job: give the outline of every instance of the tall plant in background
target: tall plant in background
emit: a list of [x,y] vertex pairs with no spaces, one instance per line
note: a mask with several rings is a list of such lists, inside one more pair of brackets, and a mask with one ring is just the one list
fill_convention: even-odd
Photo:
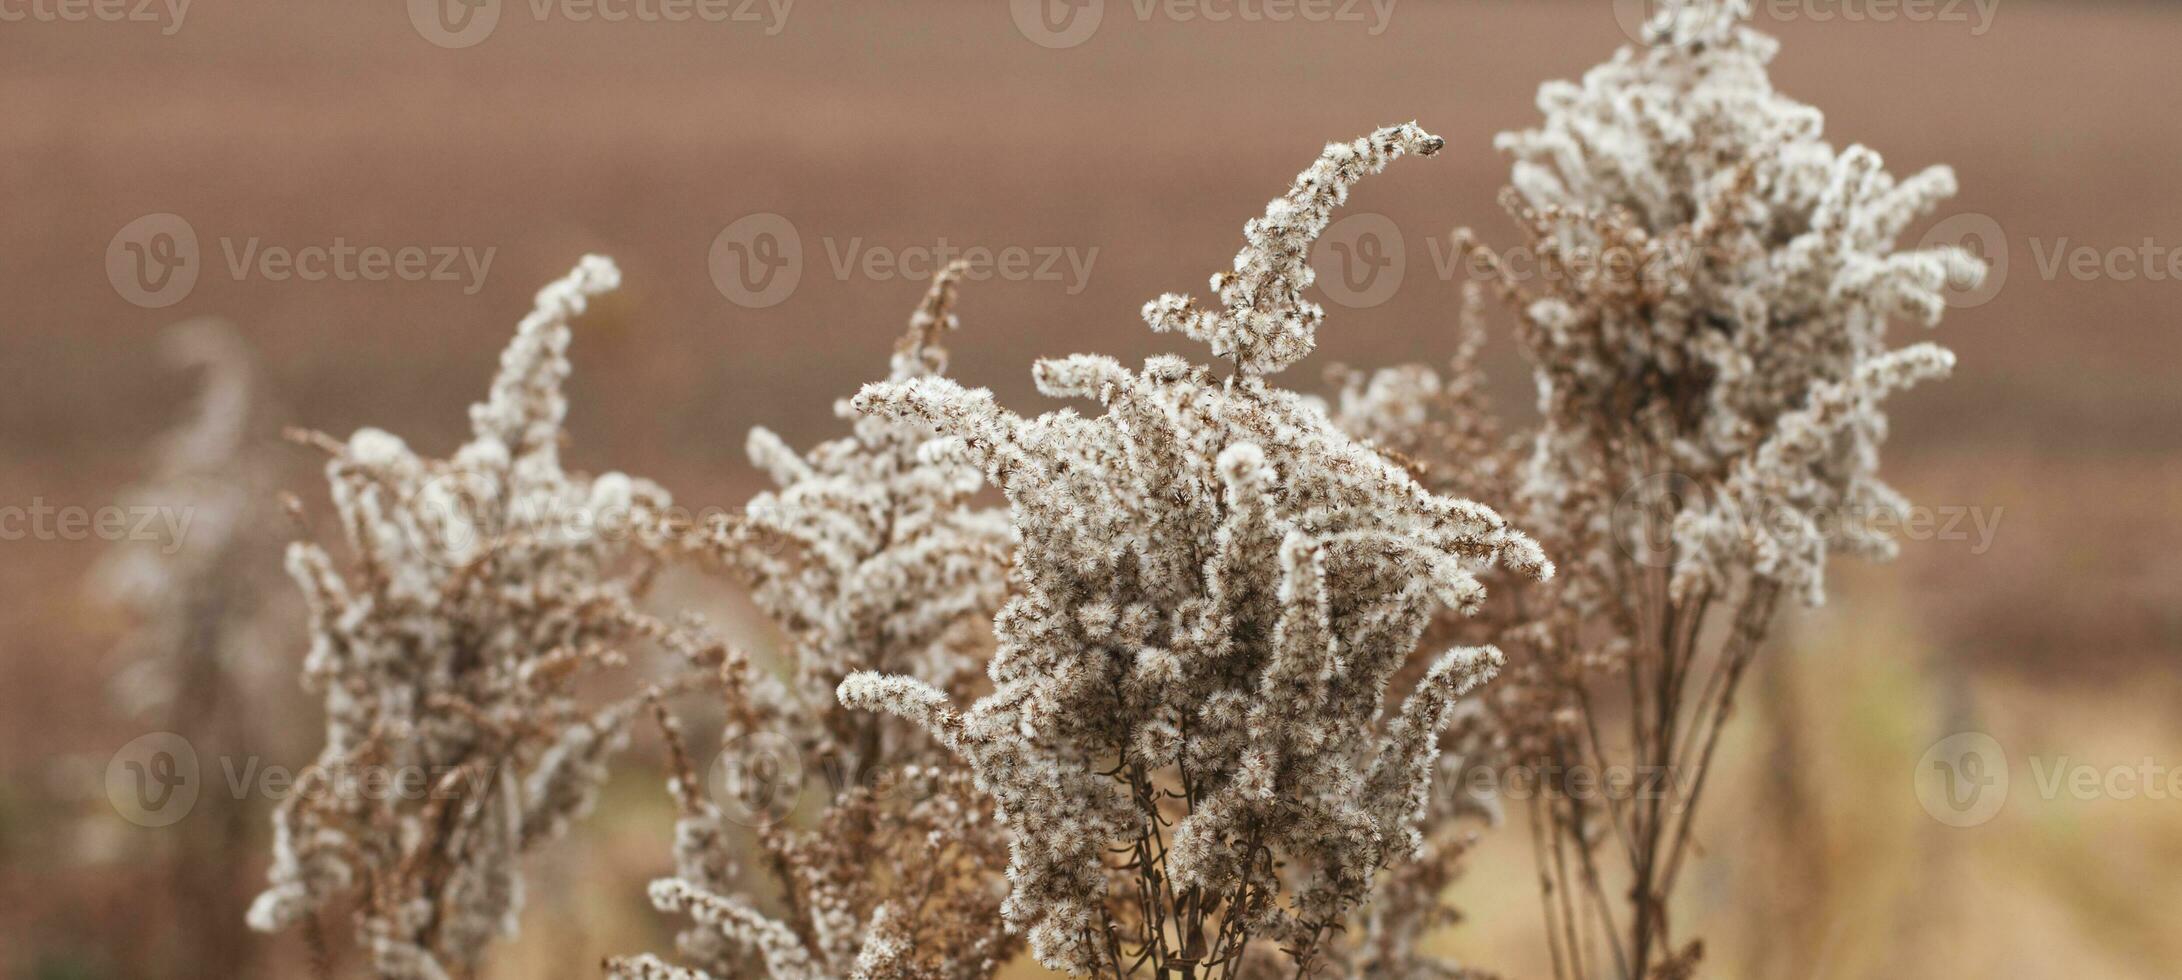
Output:
[[611,262],[590,256],[567,277],[544,288],[504,354],[488,400],[470,409],[474,437],[446,461],[418,457],[396,435],[363,429],[343,443],[315,436],[333,455],[326,468],[339,525],[354,559],[348,575],[315,543],[292,545],[288,563],[308,602],[311,646],[304,668],[306,685],[325,696],[326,745],[277,812],[271,884],[248,913],[251,925],[266,932],[302,923],[316,929],[320,911],[344,898],[354,903],[358,938],[381,978],[427,980],[474,976],[490,940],[513,932],[523,896],[519,856],[559,837],[589,806],[642,698],[588,708],[570,689],[580,675],[621,662],[619,646],[661,640],[703,663],[723,660],[722,651],[642,613],[636,605],[665,542],[655,531],[669,498],[651,483],[611,473],[593,479],[564,472],[559,460],[571,319],[619,280]]
[[[1951,171],[1939,166],[1897,182],[1866,147],[1836,150],[1821,139],[1820,113],[1774,92],[1765,70],[1776,43],[1742,25],[1746,4],[1694,0],[1670,5],[1649,23],[1647,41],[1571,82],[1541,88],[1542,127],[1500,137],[1515,159],[1512,210],[1540,259],[1538,282],[1502,284],[1518,313],[1517,339],[1533,364],[1543,420],[1497,468],[1476,466],[1481,428],[1461,421],[1474,380],[1443,381],[1412,369],[1357,383],[1344,413],[1366,437],[1419,454],[1426,478],[1450,488],[1502,480],[1516,516],[1565,567],[1555,581],[1512,589],[1514,602],[1490,610],[1490,634],[1509,651],[1509,676],[1493,698],[1503,763],[1543,780],[1530,805],[1556,972],[1565,976],[1685,976],[1702,949],[1672,929],[1669,901],[1689,853],[1698,801],[1735,694],[1783,599],[1822,600],[1824,560],[1836,551],[1884,559],[1895,549],[1883,526],[1905,503],[1875,476],[1886,394],[1948,372],[1953,356],[1929,343],[1889,350],[1885,328],[1896,319],[1936,324],[1947,285],[1977,282],[1983,266],[1960,249],[1898,251],[1896,236],[1955,188]],[[1553,778],[1575,770],[1633,773],[1635,794],[1588,792]]]
[[1276,944],[1304,971],[1369,893],[1381,868],[1415,853],[1442,726],[1455,698],[1492,675],[1500,656],[1488,647],[1449,651],[1433,660],[1398,711],[1385,713],[1387,689],[1437,608],[1474,609],[1482,594],[1473,572],[1491,564],[1541,578],[1550,570],[1536,546],[1486,507],[1429,493],[1399,467],[1334,427],[1319,405],[1266,382],[1309,352],[1323,311],[1300,294],[1313,281],[1306,252],[1352,184],[1405,154],[1433,154],[1442,141],[1406,124],[1328,149],[1246,232],[1232,271],[1213,277],[1217,309],[1171,294],[1146,306],[1149,325],[1203,341],[1235,367],[1225,378],[1176,356],[1152,357],[1140,372],[1091,354],[1040,362],[1034,374],[1043,393],[1103,405],[1093,418],[1066,409],[1027,419],[998,408],[990,394],[932,376],[867,387],[858,406],[951,437],[932,450],[975,461],[1006,495],[1019,540],[1012,573],[1017,591],[997,617],[992,693],[964,711],[947,692],[912,677],[863,671],[840,685],[841,701],[917,720],[968,765],[1009,828],[1011,892],[1004,911],[1045,965],[1082,975],[1237,976],[1277,962]]
[[[787,824],[802,784],[717,779],[710,799],[687,764],[676,727],[662,711],[677,771],[672,788],[683,811],[676,830],[676,876],[655,883],[650,893],[658,908],[694,918],[677,945],[700,969],[683,969],[648,955],[608,963],[615,976],[633,979],[725,977],[975,978],[989,975],[1021,947],[999,921],[1004,843],[991,806],[928,736],[897,719],[843,707],[834,689],[855,671],[877,670],[912,675],[962,697],[971,693],[990,649],[990,619],[1003,600],[1012,531],[1001,512],[974,505],[981,475],[965,461],[925,457],[927,434],[912,425],[862,416],[852,436],[822,444],[801,457],[762,427],[749,435],[750,458],[779,485],[748,504],[745,520],[720,529],[711,543],[716,553],[749,579],[758,608],[787,636],[786,682],[736,659],[726,675],[726,758],[739,774],[787,764],[786,775],[822,769],[829,795],[814,825]],[[939,336],[958,325],[951,308],[962,267],[938,276],[893,356],[890,384],[942,376],[947,361]],[[747,846],[732,824],[748,825],[785,906],[777,917],[762,911],[737,857]]]
[[[277,472],[260,428],[268,415],[256,365],[244,340],[224,321],[202,318],[175,324],[161,338],[162,352],[174,363],[202,374],[196,412],[161,439],[152,473],[123,496],[171,516],[171,540],[123,542],[103,559],[90,579],[96,598],[121,612],[128,632],[116,652],[112,699],[123,715],[187,737],[202,758],[234,758],[265,749],[290,719],[261,699],[276,686],[277,666],[293,632],[292,610],[279,586],[277,555],[285,527],[276,498]],[[161,894],[172,904],[171,932],[142,952],[220,976],[247,973],[250,950],[233,910],[257,889],[247,856],[258,815],[239,798],[207,809],[186,825],[174,828]]]

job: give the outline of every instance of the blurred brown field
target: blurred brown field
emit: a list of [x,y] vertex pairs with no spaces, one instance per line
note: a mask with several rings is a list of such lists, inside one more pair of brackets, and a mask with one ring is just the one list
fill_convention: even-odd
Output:
[[[1379,306],[1331,310],[1317,367],[1444,358],[1461,279],[1437,276],[1432,240],[1466,224],[1490,244],[1515,240],[1494,199],[1507,174],[1492,134],[1532,123],[1537,84],[1576,75],[1626,40],[1606,2],[1400,3],[1376,22],[1174,21],[1116,0],[1088,42],[1059,50],[1031,42],[1000,3],[790,3],[778,24],[539,21],[523,0],[474,48],[430,44],[397,3],[196,3],[169,37],[154,23],[0,21],[0,505],[104,506],[148,470],[147,448],[187,405],[196,381],[159,358],[161,328],[200,314],[230,319],[256,352],[279,423],[342,433],[375,424],[436,452],[454,445],[529,294],[592,250],[618,259],[627,284],[578,329],[569,457],[577,466],[651,474],[693,507],[734,507],[757,486],[742,439],[758,423],[803,443],[838,431],[830,403],[876,373],[923,285],[914,271],[842,260],[951,244],[1076,257],[1037,274],[964,285],[956,373],[1029,408],[1031,358],[1088,349],[1131,358],[1180,346],[1143,329],[1137,307],[1163,290],[1195,290],[1233,254],[1241,226],[1327,141],[1414,117],[1449,147],[1360,186],[1349,210],[1387,215],[1406,243],[1405,283]],[[1830,605],[1798,615],[1744,700],[1680,930],[1711,938],[1708,975],[1758,978],[2168,976],[2182,960],[2182,799],[2039,792],[2051,765],[2182,767],[2182,302],[2169,262],[2182,250],[2180,8],[2164,3],[2010,3],[1977,20],[1846,17],[1871,6],[1763,4],[1758,24],[1782,39],[1777,86],[1825,111],[1830,136],[1873,146],[1897,173],[1952,163],[1964,191],[1942,215],[1983,215],[2005,243],[2004,279],[1988,302],[1952,311],[1936,336],[1962,355],[1955,378],[1898,399],[1886,473],[1915,502],[1983,516],[1990,536],[1922,532],[1893,566],[1839,567]],[[113,751],[145,729],[111,705],[122,624],[83,583],[109,544],[6,539],[0,564],[0,977],[168,977],[304,975],[302,942],[245,933],[240,907],[260,878],[265,801],[208,797],[189,820],[231,822],[253,841],[212,892],[185,891],[181,834],[128,825],[107,805],[101,774]],[[498,977],[587,977],[601,955],[665,945],[641,886],[666,866],[670,806],[642,746],[577,842],[538,864],[524,936],[506,948]],[[1452,896],[1471,916],[1443,944],[1516,978],[1546,972],[1524,833],[1493,832]],[[302,281],[231,275],[227,250],[333,244],[493,249],[482,282]],[[1925,748],[1953,731],[1990,732],[2010,755],[2015,790],[1996,819],[1960,829],[1928,817],[1910,783]],[[172,307],[133,306],[108,278],[108,245],[132,220],[179,214],[202,243],[199,282]],[[724,227],[756,212],[782,215],[803,243],[801,280],[778,305],[746,309],[714,284],[707,257]],[[250,749],[274,764],[302,764],[316,744],[303,695],[284,681],[235,711],[281,728]],[[1511,409],[1527,398],[1522,364],[1498,337],[1489,364]],[[289,486],[323,508],[312,450],[280,447]],[[674,580],[668,597],[737,612],[723,582]],[[230,924],[213,936],[176,934],[198,920]]]

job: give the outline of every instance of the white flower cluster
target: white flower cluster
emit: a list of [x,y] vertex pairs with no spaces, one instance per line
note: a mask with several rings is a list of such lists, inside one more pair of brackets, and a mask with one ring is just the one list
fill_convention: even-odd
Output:
[[1315,347],[1315,331],[1324,318],[1324,308],[1301,295],[1316,279],[1309,262],[1311,245],[1326,228],[1333,210],[1345,202],[1349,188],[1364,176],[1382,172],[1391,161],[1409,152],[1428,157],[1443,148],[1445,142],[1411,123],[1384,128],[1354,142],[1329,144],[1318,161],[1300,174],[1287,194],[1270,202],[1263,217],[1245,223],[1246,246],[1237,254],[1231,271],[1214,274],[1209,283],[1225,308],[1203,311],[1187,295],[1167,294],[1145,305],[1144,316],[1154,331],[1176,331],[1210,346],[1215,357],[1232,358],[1240,371],[1255,375],[1277,373],[1308,355]]
[[[1429,153],[1440,141],[1406,125],[1333,148],[1257,223],[1222,290],[1229,314],[1195,314],[1180,327],[1238,361],[1242,373],[1224,380],[1177,357],[1154,357],[1137,373],[1106,357],[1082,355],[1040,362],[1034,376],[1046,395],[1099,401],[1095,418],[1066,409],[1024,419],[942,377],[867,386],[858,408],[952,437],[926,451],[974,460],[1006,495],[1018,536],[1013,595],[998,617],[992,693],[961,712],[946,693],[915,678],[860,672],[840,685],[841,701],[916,719],[968,763],[1009,829],[1011,895],[1004,910],[1045,965],[1078,973],[1210,968],[1251,954],[1253,938],[1280,939],[1299,960],[1366,894],[1378,869],[1413,852],[1440,731],[1454,698],[1490,677],[1500,660],[1492,649],[1454,650],[1439,658],[1398,711],[1386,716],[1387,688],[1439,606],[1473,609],[1483,593],[1473,573],[1494,564],[1531,577],[1551,574],[1538,547],[1485,506],[1430,494],[1399,466],[1337,429],[1316,402],[1266,384],[1260,376],[1300,357],[1321,313],[1298,297],[1300,258],[1351,180],[1409,148]],[[1160,301],[1146,310],[1153,325],[1173,324],[1182,304]]]
[[1832,549],[1883,558],[1894,550],[1882,529],[1815,519],[1813,513],[1886,514],[1903,503],[1874,473],[1886,421],[1877,404],[1888,391],[1947,373],[1952,355],[1928,344],[1888,351],[1885,327],[1895,318],[1935,325],[1944,309],[1943,289],[1978,282],[1984,264],[1957,247],[1900,251],[1894,242],[1908,224],[1954,193],[1954,174],[1941,165],[1897,181],[1865,146],[1836,150],[1821,138],[1821,113],[1774,91],[1766,71],[1778,43],[1741,25],[1747,0],[1693,0],[1669,5],[1651,22],[1649,45],[1624,49],[1576,83],[1550,82],[1538,94],[1544,125],[1499,138],[1512,155],[1522,217],[1545,253],[1644,256],[1569,275],[1527,301],[1522,338],[1535,364],[1545,420],[1530,469],[1532,510],[1564,522],[1607,520],[1579,488],[1601,475],[1622,491],[1667,472],[1695,481],[1703,498],[1673,516],[1677,595],[1720,586],[1742,567],[1816,603],[1822,596],[1824,559]]
[[[307,920],[340,896],[354,897],[360,938],[381,977],[437,979],[473,975],[489,941],[513,931],[523,895],[518,856],[556,837],[589,807],[640,700],[587,709],[569,690],[573,679],[591,668],[617,663],[619,644],[673,633],[636,610],[657,541],[595,533],[609,514],[636,527],[668,506],[667,494],[648,482],[610,473],[593,480],[563,472],[559,459],[570,324],[592,297],[618,285],[618,270],[604,258],[587,257],[569,276],[544,288],[505,352],[488,400],[471,408],[474,437],[448,460],[422,459],[394,435],[368,428],[329,448],[328,480],[354,568],[349,576],[315,543],[292,545],[288,564],[309,602],[311,642],[304,682],[325,698],[326,745],[297,790],[278,810],[271,884],[248,913],[252,926],[269,932]],[[397,793],[309,792],[357,770],[384,773]]]
[[[798,737],[812,753],[839,752],[850,771],[878,763],[882,720],[866,712],[843,710],[834,694],[839,682],[859,669],[909,673],[955,691],[975,681],[990,650],[989,621],[1002,602],[1014,532],[1002,511],[972,503],[983,482],[977,468],[962,460],[924,459],[919,452],[931,435],[914,426],[856,414],[846,399],[836,403],[836,414],[854,421],[854,436],[823,443],[801,457],[765,428],[752,429],[747,445],[751,460],[779,486],[750,500],[745,520],[728,543],[731,561],[751,579],[753,600],[791,639],[795,689],[776,713],[808,723]],[[959,326],[951,305],[964,267],[955,265],[938,275],[891,359],[890,384],[943,376],[947,358],[940,334]]]
[[[827,442],[799,457],[767,429],[752,430],[750,458],[779,485],[749,502],[744,522],[718,530],[714,545],[750,581],[753,600],[787,637],[788,684],[735,663],[725,742],[793,751],[839,782],[818,826],[807,830],[761,821],[757,837],[788,901],[785,921],[768,916],[745,897],[736,854],[744,845],[723,819],[720,805],[697,795],[685,767],[676,787],[684,810],[677,828],[677,877],[653,885],[655,906],[694,919],[677,944],[702,970],[686,970],[647,956],[613,961],[614,975],[626,978],[766,975],[778,979],[968,977],[990,975],[1011,947],[997,919],[1001,893],[994,870],[1002,849],[990,807],[963,778],[933,770],[946,754],[921,732],[897,720],[842,706],[835,687],[857,670],[899,671],[962,693],[977,681],[990,648],[990,621],[1003,599],[1013,530],[1000,511],[973,503],[982,477],[967,461],[923,459],[919,451],[930,435],[901,423],[863,416],[850,437]],[[892,359],[891,382],[938,377],[947,363],[939,334],[958,325],[951,308],[963,266],[938,275]],[[892,881],[873,870],[889,852],[899,854]]]
[[[1517,338],[1533,366],[1541,422],[1503,442],[1480,395],[1473,322],[1448,375],[1415,365],[1345,378],[1337,414],[1351,431],[1411,466],[1432,488],[1502,502],[1565,566],[1555,582],[1513,588],[1517,601],[1440,629],[1457,639],[1492,639],[1509,651],[1509,671],[1488,702],[1489,726],[1462,763],[1550,772],[1580,766],[1678,774],[1657,806],[1619,807],[1548,785],[1529,804],[1546,859],[1540,866],[1554,975],[1687,976],[1702,945],[1673,945],[1665,912],[1692,840],[1697,798],[1739,684],[1784,594],[1820,602],[1829,554],[1892,555],[1882,518],[1905,505],[1876,475],[1887,394],[1948,372],[1953,356],[1930,343],[1890,350],[1885,333],[1894,319],[1936,324],[1947,286],[1977,283],[1984,266],[1960,248],[1900,250],[1895,239],[1955,189],[1944,166],[1897,181],[1868,148],[1824,143],[1819,112],[1773,91],[1766,69],[1777,45],[1741,24],[1749,5],[1739,0],[1674,0],[1650,22],[1648,44],[1624,49],[1581,79],[1541,87],[1542,126],[1499,138],[1515,159],[1510,207],[1539,261],[1535,282],[1497,277],[1518,313]],[[1413,942],[1424,922],[1377,912],[1354,933],[1353,961],[1407,976],[1436,973]],[[1514,271],[1464,236],[1464,244],[1496,274]],[[1617,852],[1625,862],[1606,879],[1597,868]],[[1630,906],[1615,910],[1602,879]]]

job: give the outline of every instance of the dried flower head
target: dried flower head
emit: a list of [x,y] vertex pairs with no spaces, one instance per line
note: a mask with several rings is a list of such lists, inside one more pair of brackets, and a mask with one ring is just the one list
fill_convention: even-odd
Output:
[[1765,70],[1778,44],[1741,24],[1747,3],[1695,0],[1668,5],[1650,25],[1650,43],[1589,71],[1580,84],[1548,83],[1540,92],[1543,126],[1499,138],[1513,156],[1518,218],[1543,254],[1622,256],[1549,279],[1549,289],[1522,293],[1522,342],[1536,367],[1544,416],[1525,493],[1567,528],[1609,520],[1611,505],[1573,490],[1600,477],[1623,491],[1667,472],[1695,482],[1696,498],[1673,515],[1674,589],[1684,596],[1744,568],[1816,603],[1822,596],[1824,558],[1834,549],[1883,558],[1894,548],[1871,520],[1897,511],[1902,501],[1874,475],[1885,423],[1877,402],[1892,390],[1947,373],[1953,356],[1929,344],[1888,351],[1885,328],[1895,319],[1935,325],[1944,309],[1943,288],[1979,281],[1984,265],[1959,247],[1901,251],[1894,242],[1907,225],[1955,192],[1953,172],[1939,165],[1899,181],[1862,145],[1838,151],[1821,138],[1821,114],[1774,91]]
[[1542,578],[1550,569],[1536,546],[1485,506],[1429,494],[1398,465],[1337,429],[1316,402],[1268,385],[1261,376],[1300,357],[1322,313],[1296,293],[1309,279],[1300,259],[1351,181],[1410,148],[1427,153],[1440,142],[1410,125],[1331,147],[1248,232],[1234,275],[1216,279],[1229,310],[1203,314],[1170,297],[1146,308],[1153,327],[1181,329],[1237,361],[1241,373],[1222,379],[1177,357],[1157,357],[1135,372],[1106,357],[1083,355],[1040,362],[1034,376],[1046,395],[1096,400],[1105,410],[1093,418],[1066,409],[1027,419],[941,377],[867,386],[857,407],[952,437],[926,451],[974,461],[1006,495],[1018,537],[1013,596],[998,617],[992,693],[960,711],[945,692],[913,678],[861,672],[840,685],[841,701],[918,720],[969,765],[1009,828],[1011,894],[1005,910],[1044,964],[1077,973],[1233,968],[1260,937],[1279,940],[1307,963],[1318,939],[1364,897],[1380,867],[1414,853],[1439,731],[1455,698],[1490,677],[1500,660],[1490,648],[1448,651],[1390,717],[1385,692],[1437,607],[1473,608],[1482,595],[1474,572],[1490,564]]
[[1319,159],[1297,177],[1289,192],[1269,203],[1263,216],[1245,223],[1246,246],[1235,257],[1232,270],[1215,274],[1209,282],[1224,308],[1204,311],[1187,295],[1167,294],[1145,305],[1144,316],[1154,331],[1175,331],[1208,345],[1216,357],[1233,359],[1239,370],[1255,375],[1277,373],[1308,355],[1315,346],[1315,331],[1324,318],[1324,308],[1302,295],[1316,277],[1309,263],[1311,245],[1326,228],[1333,210],[1345,203],[1349,188],[1365,176],[1382,172],[1393,160],[1411,152],[1425,157],[1439,152],[1445,142],[1412,124],[1384,128],[1350,143],[1329,144]]
[[[655,906],[694,919],[678,946],[702,970],[686,970],[649,956],[608,963],[623,978],[767,975],[776,978],[972,978],[991,974],[1015,948],[999,920],[1001,840],[990,806],[963,774],[934,768],[945,755],[924,733],[895,719],[842,706],[834,688],[858,670],[902,672],[957,692],[969,691],[990,648],[990,618],[1001,603],[1013,532],[1003,515],[972,500],[982,481],[974,465],[920,453],[929,436],[904,423],[858,417],[853,434],[798,456],[764,428],[750,433],[750,456],[779,486],[750,501],[744,522],[717,529],[711,545],[750,581],[757,606],[786,634],[786,685],[737,662],[727,682],[729,752],[791,752],[828,777],[830,793],[815,827],[773,822],[783,801],[755,799],[758,786],[722,802],[703,798],[686,764],[678,763],[677,877],[654,883]],[[947,363],[939,334],[958,325],[952,310],[960,266],[939,274],[892,359],[891,382],[938,377]],[[756,842],[785,899],[778,917],[761,910],[742,879],[731,816],[756,827]],[[674,724],[661,712],[678,760],[682,757]]]
[[[1501,283],[1517,312],[1517,338],[1533,365],[1542,421],[1504,453],[1491,451],[1481,403],[1448,395],[1478,390],[1467,343],[1451,378],[1417,367],[1346,379],[1341,416],[1359,435],[1408,455],[1436,487],[1489,488],[1565,565],[1550,584],[1514,586],[1518,602],[1486,611],[1484,629],[1451,633],[1493,639],[1509,651],[1510,675],[1491,698],[1496,763],[1534,775],[1585,769],[1649,774],[1660,793],[1628,806],[1547,783],[1528,802],[1541,856],[1551,948],[1557,976],[1660,976],[1694,969],[1698,945],[1673,946],[1665,908],[1690,844],[1696,800],[1736,690],[1783,594],[1822,599],[1824,561],[1835,551],[1883,557],[1894,547],[1878,525],[1903,504],[1876,476],[1886,394],[1948,372],[1953,356],[1929,343],[1889,350],[1885,332],[1892,321],[1937,322],[1946,285],[1977,282],[1983,265],[1960,249],[1899,250],[1896,237],[1955,188],[1944,166],[1898,181],[1861,145],[1838,151],[1821,139],[1819,112],[1775,92],[1766,74],[1775,42],[1741,25],[1746,2],[1682,0],[1663,7],[1641,48],[1625,49],[1575,82],[1541,88],[1542,126],[1499,138],[1515,158],[1510,208],[1539,258],[1537,282]],[[1629,909],[1613,910],[1604,881],[1626,876]],[[1463,244],[1503,279],[1509,267],[1462,235]]]
[[[728,561],[750,580],[757,606],[790,637],[794,690],[783,694],[795,703],[769,706],[781,721],[807,727],[796,736],[814,757],[836,753],[850,771],[873,763],[900,738],[885,736],[886,719],[843,708],[833,694],[841,680],[860,669],[910,673],[956,691],[975,682],[990,648],[990,618],[1003,599],[1013,531],[1002,512],[972,500],[983,484],[977,468],[964,461],[921,456],[930,435],[906,424],[856,415],[845,398],[836,404],[837,415],[854,420],[854,435],[821,444],[800,457],[764,427],[750,431],[749,458],[779,486],[754,498],[746,507],[747,518],[720,541]],[[952,306],[963,267],[956,265],[938,275],[891,359],[890,383],[942,377],[948,357],[940,335],[958,325]]]
[[612,472],[594,479],[564,472],[559,461],[570,323],[595,296],[618,284],[616,267],[595,255],[544,290],[505,351],[488,399],[470,409],[474,437],[446,461],[420,457],[393,434],[365,428],[342,444],[317,436],[333,455],[326,468],[337,515],[354,563],[346,575],[316,543],[292,545],[288,564],[309,602],[311,642],[303,679],[325,698],[326,744],[277,813],[272,883],[249,911],[250,924],[266,932],[292,926],[344,896],[355,900],[359,939],[383,978],[472,976],[490,940],[513,932],[523,896],[519,856],[554,839],[588,809],[640,699],[587,708],[569,689],[578,674],[620,662],[619,646],[647,638],[683,643],[682,635],[637,610],[659,540],[649,529],[669,503],[666,493],[648,482]]

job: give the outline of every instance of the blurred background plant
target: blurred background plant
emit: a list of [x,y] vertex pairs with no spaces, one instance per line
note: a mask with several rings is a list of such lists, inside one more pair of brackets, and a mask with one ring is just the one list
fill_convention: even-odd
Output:
[[[152,731],[186,733],[202,758],[232,756],[264,746],[294,744],[311,713],[293,693],[292,649],[300,630],[301,605],[261,559],[281,549],[291,528],[276,506],[276,443],[268,440],[281,409],[267,404],[253,356],[231,323],[200,317],[167,327],[159,343],[168,360],[196,375],[201,386],[193,412],[148,453],[156,468],[147,478],[119,495],[124,504],[158,509],[163,537],[117,543],[89,573],[88,601],[118,614],[127,629],[100,671],[111,679],[110,701],[116,714]],[[256,849],[261,835],[247,806],[214,800],[201,815],[146,843],[156,848],[149,861],[164,868],[163,892],[172,897],[171,921],[152,941],[165,955],[215,973],[239,973],[248,962],[248,947],[231,912],[258,890]]]

